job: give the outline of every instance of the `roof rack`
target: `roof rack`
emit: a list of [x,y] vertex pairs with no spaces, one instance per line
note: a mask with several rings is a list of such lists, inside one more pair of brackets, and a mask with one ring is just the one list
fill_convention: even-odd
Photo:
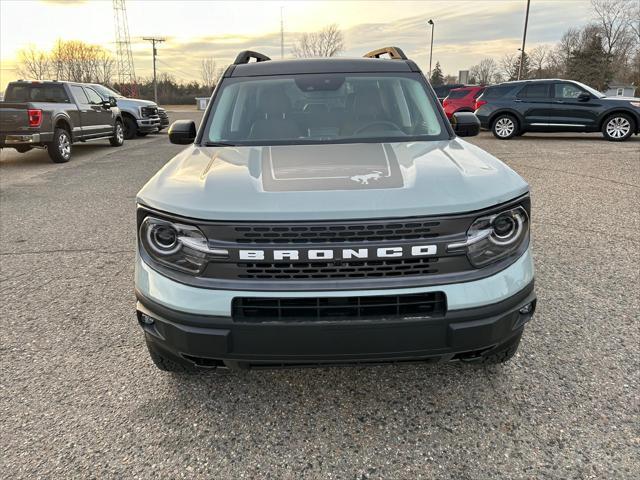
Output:
[[385,47],[368,52],[363,56],[366,58],[379,58],[383,55],[388,54],[391,59],[398,60],[398,59],[405,60],[409,59],[399,47],[395,47]]
[[240,52],[237,56],[233,63],[234,65],[245,64],[249,63],[250,59],[253,58],[258,62],[267,61],[271,60],[270,57],[254,51],[245,50]]

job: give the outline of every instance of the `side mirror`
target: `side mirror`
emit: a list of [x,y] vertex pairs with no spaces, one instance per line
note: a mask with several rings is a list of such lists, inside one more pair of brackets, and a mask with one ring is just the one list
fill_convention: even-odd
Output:
[[586,92],[583,92],[578,95],[577,100],[580,102],[585,102],[590,100],[591,99],[591,95],[590,94]]
[[108,100],[110,107],[116,107],[117,105],[117,101],[115,97],[111,96],[108,99]]
[[176,120],[170,127],[168,131],[169,139],[171,143],[184,145],[193,143],[196,137],[196,126],[194,120]]
[[463,137],[476,136],[479,134],[481,125],[479,120],[475,114],[471,112],[455,112],[451,119],[451,123],[457,136]]

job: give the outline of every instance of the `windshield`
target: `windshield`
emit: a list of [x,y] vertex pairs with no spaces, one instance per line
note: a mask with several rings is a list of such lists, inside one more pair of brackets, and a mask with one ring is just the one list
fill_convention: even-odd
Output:
[[422,78],[417,74],[313,74],[260,77],[228,78],[223,81],[204,131],[203,142],[207,144],[254,145],[265,145],[410,141],[444,139],[449,135]]
[[103,97],[106,99],[111,96],[114,97],[119,98],[123,98],[123,96],[119,93],[102,85],[96,84],[92,84],[91,86]]

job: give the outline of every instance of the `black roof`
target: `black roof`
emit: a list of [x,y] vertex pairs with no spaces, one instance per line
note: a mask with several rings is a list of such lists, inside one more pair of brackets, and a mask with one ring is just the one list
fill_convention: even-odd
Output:
[[272,60],[233,65],[227,71],[226,76],[237,77],[242,77],[268,75],[278,75],[324,73],[355,73],[378,72],[403,72],[420,71],[412,60],[364,58],[317,58],[313,59],[283,60],[279,61]]

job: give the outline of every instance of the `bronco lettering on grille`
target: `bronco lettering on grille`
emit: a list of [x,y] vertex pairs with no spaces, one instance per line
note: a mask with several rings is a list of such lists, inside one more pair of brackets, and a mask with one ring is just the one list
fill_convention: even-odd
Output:
[[407,256],[414,257],[423,257],[436,255],[437,251],[437,245],[419,245],[421,246],[399,247],[384,247],[372,249],[367,248],[321,249],[276,249],[272,250],[242,249],[238,251],[240,260],[277,261],[315,260],[320,261],[380,258],[390,258]]

